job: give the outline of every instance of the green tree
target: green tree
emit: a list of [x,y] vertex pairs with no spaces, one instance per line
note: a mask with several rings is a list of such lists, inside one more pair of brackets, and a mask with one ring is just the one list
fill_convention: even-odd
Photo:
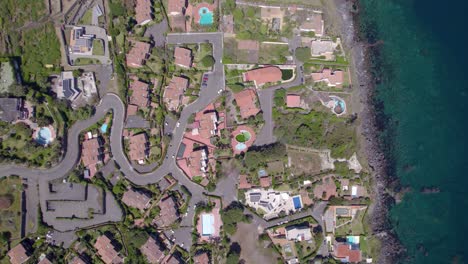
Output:
[[211,67],[215,64],[215,60],[213,56],[209,55],[205,56],[201,61],[201,64],[205,67]]
[[309,61],[311,57],[311,53],[310,48],[302,47],[298,48],[297,48],[295,52],[296,56],[297,59],[303,62]]

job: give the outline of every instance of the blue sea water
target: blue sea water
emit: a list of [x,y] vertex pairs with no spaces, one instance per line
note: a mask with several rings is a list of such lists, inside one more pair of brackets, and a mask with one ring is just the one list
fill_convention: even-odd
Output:
[[[407,258],[402,259],[401,263],[468,263],[467,251],[468,211],[468,124],[467,120],[468,82],[467,64],[468,56],[466,27],[468,26],[468,1],[455,0],[451,1],[419,0],[361,0],[361,29],[370,43],[382,42],[374,48],[373,69],[377,77],[378,98],[383,102],[383,110],[388,119],[383,119],[384,129],[381,136],[388,146],[386,150],[393,163],[394,173],[400,180],[402,185],[411,187],[412,191],[404,196],[403,201],[392,208],[390,216],[392,225],[402,243],[407,249]],[[419,191],[426,187],[436,187],[440,189],[439,193],[426,194]]]

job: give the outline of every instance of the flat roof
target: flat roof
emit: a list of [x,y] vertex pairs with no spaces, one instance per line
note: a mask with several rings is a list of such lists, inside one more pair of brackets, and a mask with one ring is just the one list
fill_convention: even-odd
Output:
[[204,236],[208,236],[213,235],[215,230],[214,227],[214,215],[212,214],[202,214],[202,235]]

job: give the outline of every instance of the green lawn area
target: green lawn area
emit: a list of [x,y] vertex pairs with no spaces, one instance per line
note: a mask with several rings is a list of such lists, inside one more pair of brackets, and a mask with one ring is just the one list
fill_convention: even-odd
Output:
[[104,49],[104,44],[103,40],[99,39],[94,39],[93,42],[93,55],[99,56],[103,56],[105,54]]
[[92,14],[93,10],[91,8],[87,10],[81,18],[78,23],[78,24],[87,25],[91,25],[92,21]]
[[197,49],[195,50],[193,50],[194,56],[194,63],[197,63],[196,68],[200,70],[208,70],[212,67],[209,68],[206,68],[202,66],[202,63],[200,63],[203,58],[208,55],[213,55],[212,46],[210,43],[201,43]]
[[360,210],[356,215],[352,222],[341,227],[337,228],[335,232],[337,236],[356,235],[361,235],[365,234],[364,223],[365,210]]
[[74,65],[78,65],[79,66],[83,65],[96,64],[100,64],[100,60],[88,58],[77,58],[74,63]]
[[259,57],[259,63],[270,64],[284,64],[286,61],[286,56],[290,56],[289,49],[288,45],[276,44],[269,44],[262,43],[260,44]]
[[[19,177],[8,177],[0,180],[0,233],[5,232],[10,232],[12,240],[12,246],[16,245],[19,241],[21,229],[21,204],[22,182]],[[4,255],[2,250],[6,249],[6,245],[3,244],[3,241],[0,241],[0,255]]]

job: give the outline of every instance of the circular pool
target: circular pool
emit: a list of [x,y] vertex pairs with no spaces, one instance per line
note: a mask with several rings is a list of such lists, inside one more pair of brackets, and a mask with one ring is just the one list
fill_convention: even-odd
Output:
[[46,145],[49,144],[52,140],[52,134],[51,130],[47,127],[41,127],[37,133],[36,140],[36,142],[42,145]]

